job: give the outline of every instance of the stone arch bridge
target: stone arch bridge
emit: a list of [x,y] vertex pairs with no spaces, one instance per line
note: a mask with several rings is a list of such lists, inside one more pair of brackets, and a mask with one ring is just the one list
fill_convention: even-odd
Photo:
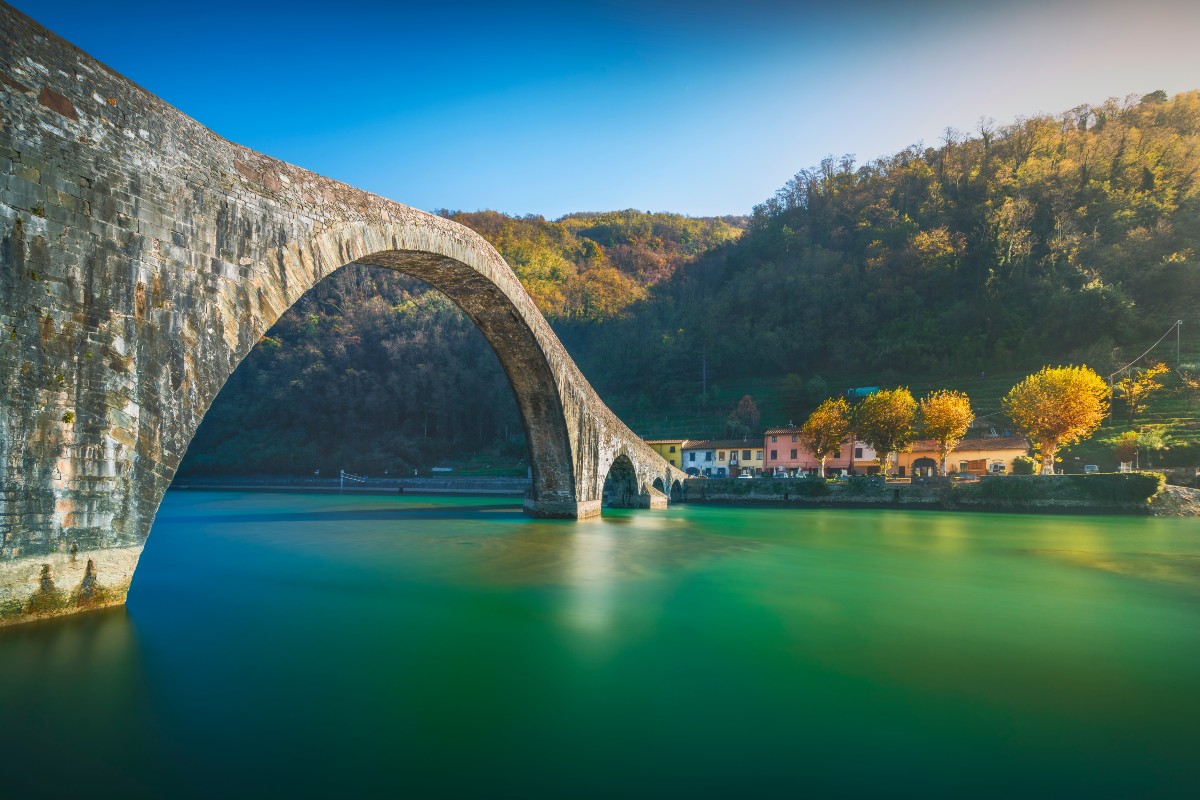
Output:
[[672,486],[685,478],[619,421],[585,380],[506,262],[480,236],[458,224],[338,183],[229,143],[11,8],[0,3],[0,420],[0,624],[122,602],[159,504],[198,424],[227,378],[276,319],[319,280],[350,262],[392,268],[421,279],[449,296],[479,327],[495,351],[514,390],[529,444],[533,484],[524,508],[535,516],[581,518],[599,514],[606,477],[615,465],[610,502],[662,508]]

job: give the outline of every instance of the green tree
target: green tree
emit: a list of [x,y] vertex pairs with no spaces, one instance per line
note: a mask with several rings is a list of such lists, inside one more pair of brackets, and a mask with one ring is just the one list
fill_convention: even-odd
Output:
[[876,452],[882,474],[888,475],[891,454],[908,448],[917,433],[914,426],[918,405],[907,387],[888,390],[882,389],[866,397],[855,407],[853,424],[857,437],[871,446]]
[[1136,431],[1125,431],[1107,440],[1114,449],[1114,454],[1119,462],[1132,463],[1136,469],[1140,469],[1140,459],[1142,454],[1147,455],[1149,467],[1149,457],[1170,448],[1170,440],[1166,426],[1147,426]]
[[1002,407],[1014,424],[1028,439],[1042,462],[1043,474],[1053,474],[1058,450],[1091,435],[1100,425],[1109,408],[1109,388],[1101,377],[1087,366],[1051,367],[1047,366],[1015,385],[1002,400]]
[[1039,467],[1039,461],[1029,456],[1023,455],[1015,458],[1013,463],[1015,475],[1034,475],[1037,471]]

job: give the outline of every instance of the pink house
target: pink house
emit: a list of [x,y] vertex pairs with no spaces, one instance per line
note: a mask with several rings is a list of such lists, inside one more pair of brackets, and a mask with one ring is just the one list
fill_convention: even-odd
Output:
[[[770,429],[764,436],[764,471],[771,472],[785,470],[789,473],[802,472],[815,474],[819,467],[819,460],[809,452],[805,450],[799,440],[800,428],[791,427]],[[848,438],[840,450],[827,458],[825,466],[828,475],[843,470],[861,475],[879,472],[874,450],[861,441],[853,442]]]

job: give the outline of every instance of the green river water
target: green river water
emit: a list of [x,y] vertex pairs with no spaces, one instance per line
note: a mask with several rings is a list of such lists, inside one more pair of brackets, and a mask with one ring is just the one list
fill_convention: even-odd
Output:
[[125,609],[0,631],[0,797],[640,797],[1017,796],[1200,797],[1200,525],[1195,520],[683,506],[664,512],[621,510],[584,523],[530,520],[515,502],[464,498],[310,496],[260,493],[170,492],[163,503]]

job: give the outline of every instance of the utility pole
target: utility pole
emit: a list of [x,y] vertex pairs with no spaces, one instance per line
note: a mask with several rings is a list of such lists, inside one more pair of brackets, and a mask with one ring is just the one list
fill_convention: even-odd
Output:
[[1177,338],[1177,370],[1181,365],[1181,329],[1183,322],[1182,320],[1177,320],[1176,326]]

